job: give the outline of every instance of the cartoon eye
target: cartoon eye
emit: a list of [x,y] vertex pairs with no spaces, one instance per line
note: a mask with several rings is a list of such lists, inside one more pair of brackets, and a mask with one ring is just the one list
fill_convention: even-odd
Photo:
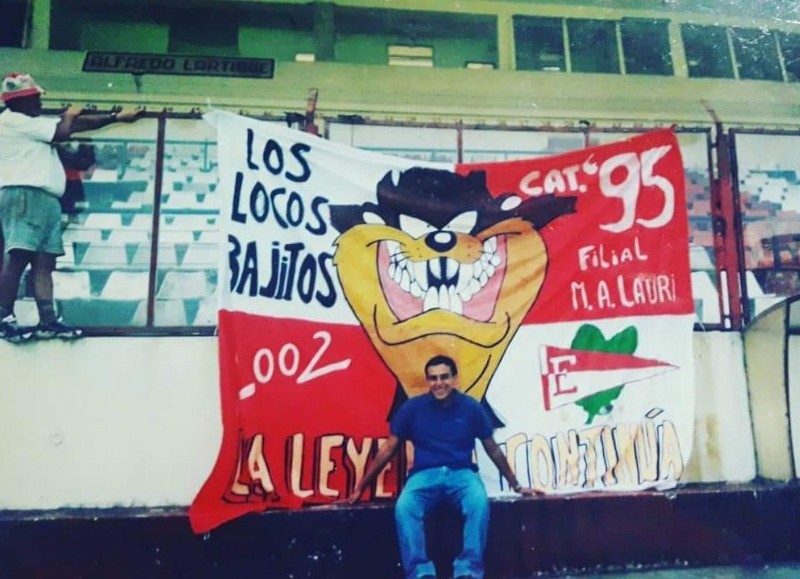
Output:
[[365,211],[362,215],[363,219],[366,224],[377,225],[384,225],[385,221],[378,214],[369,211]]
[[430,224],[420,219],[403,214],[399,214],[399,219],[400,229],[415,238],[419,238],[429,233],[437,230],[437,228]]
[[468,234],[472,231],[476,224],[477,220],[477,211],[473,210],[458,215],[451,220],[443,229],[444,231],[448,231]]

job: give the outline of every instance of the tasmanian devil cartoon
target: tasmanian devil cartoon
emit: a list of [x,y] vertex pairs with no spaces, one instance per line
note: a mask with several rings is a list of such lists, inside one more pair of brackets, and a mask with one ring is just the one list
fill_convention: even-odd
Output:
[[494,197],[487,190],[485,172],[476,170],[465,176],[450,171],[417,167],[401,172],[388,172],[377,185],[377,203],[331,206],[332,225],[339,231],[334,261],[345,296],[376,350],[399,383],[390,417],[397,406],[407,398],[429,391],[419,364],[436,354],[448,355],[457,362],[462,391],[483,402],[489,383],[516,330],[536,299],[547,272],[547,250],[538,231],[555,218],[575,211],[575,198],[549,195],[524,199],[510,193]]

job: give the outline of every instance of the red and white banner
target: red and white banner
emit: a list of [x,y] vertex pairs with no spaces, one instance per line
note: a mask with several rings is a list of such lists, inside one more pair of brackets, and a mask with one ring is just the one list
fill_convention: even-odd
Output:
[[[457,361],[461,389],[484,404],[497,425],[496,435],[521,483],[553,493],[674,487],[691,452],[694,418],[692,338],[693,315],[682,160],[674,132],[662,129],[615,143],[545,158],[481,164],[433,164],[375,154],[229,113],[215,112],[208,117],[218,128],[221,225],[225,237],[220,269],[219,345],[223,440],[214,469],[189,510],[194,531],[203,532],[246,512],[327,503],[347,496],[388,434],[387,419],[405,399],[427,392],[423,364],[435,354],[449,355]],[[414,458],[410,444],[380,475],[364,500],[395,497]],[[500,474],[482,450],[475,455],[490,496],[508,492]]]

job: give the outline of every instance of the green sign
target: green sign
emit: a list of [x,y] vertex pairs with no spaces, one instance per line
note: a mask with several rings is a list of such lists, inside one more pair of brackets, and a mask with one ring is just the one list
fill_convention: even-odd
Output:
[[190,55],[126,53],[108,52],[87,52],[83,64],[82,71],[89,72],[205,76],[237,77],[244,78],[274,78],[275,59],[268,59]]

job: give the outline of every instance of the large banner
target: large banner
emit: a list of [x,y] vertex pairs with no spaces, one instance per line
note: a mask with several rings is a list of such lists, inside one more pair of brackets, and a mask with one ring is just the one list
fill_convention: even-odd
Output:
[[[673,131],[658,130],[616,143],[545,158],[482,164],[429,164],[364,151],[221,111],[207,117],[218,129],[222,229],[227,239],[221,260],[219,330],[220,382],[224,434],[216,465],[189,511],[194,531],[203,532],[246,512],[327,503],[347,496],[388,434],[388,420],[406,399],[427,392],[423,364],[435,354],[449,355],[458,363],[460,388],[485,406],[497,427],[495,435],[521,482],[549,493],[669,488],[680,479],[691,450],[694,416],[692,337],[693,316],[682,161]],[[395,498],[414,457],[410,444],[380,475],[363,500]],[[501,476],[481,448],[475,456],[490,495],[510,493]]]

